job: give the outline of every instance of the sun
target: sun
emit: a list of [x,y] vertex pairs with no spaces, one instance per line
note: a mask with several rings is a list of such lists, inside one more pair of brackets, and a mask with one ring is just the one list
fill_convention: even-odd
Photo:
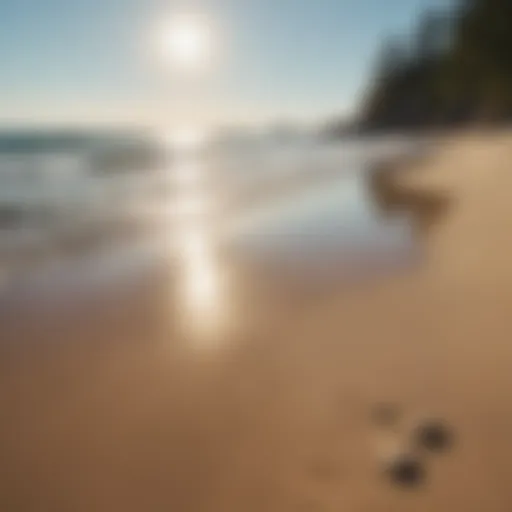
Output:
[[211,55],[213,43],[213,37],[211,24],[206,17],[198,14],[186,13],[182,13],[174,16],[160,27],[158,41],[160,51],[165,61],[177,68],[185,70],[197,70],[205,68],[211,59]]

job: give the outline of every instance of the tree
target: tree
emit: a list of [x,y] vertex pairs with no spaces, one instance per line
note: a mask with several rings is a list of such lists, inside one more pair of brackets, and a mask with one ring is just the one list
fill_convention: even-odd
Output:
[[512,0],[460,0],[453,9],[442,13],[428,12],[421,19],[411,45],[412,50],[407,50],[407,41],[387,43],[382,51],[375,77],[363,107],[362,124],[368,128],[407,128],[440,125],[484,119],[493,121],[512,120]]

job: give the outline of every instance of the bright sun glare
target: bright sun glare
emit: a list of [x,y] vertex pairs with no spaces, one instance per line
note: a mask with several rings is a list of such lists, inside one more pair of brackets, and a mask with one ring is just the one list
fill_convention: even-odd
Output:
[[160,50],[165,61],[178,68],[185,69],[202,69],[209,63],[213,42],[212,26],[205,17],[198,14],[182,13],[174,16],[168,22],[161,26],[159,33],[159,44]]

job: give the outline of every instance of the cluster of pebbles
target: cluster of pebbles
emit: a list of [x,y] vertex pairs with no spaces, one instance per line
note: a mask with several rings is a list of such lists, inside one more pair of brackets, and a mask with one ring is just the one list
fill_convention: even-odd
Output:
[[372,412],[372,422],[377,431],[377,452],[384,473],[393,484],[403,487],[416,487],[422,484],[427,476],[428,459],[430,455],[446,453],[453,444],[453,434],[447,423],[438,418],[427,416],[406,417],[399,408],[393,405],[381,404],[374,408]]

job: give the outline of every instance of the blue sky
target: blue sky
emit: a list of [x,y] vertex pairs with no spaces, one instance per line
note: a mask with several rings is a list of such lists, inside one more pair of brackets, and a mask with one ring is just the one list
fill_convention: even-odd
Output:
[[[173,125],[187,122],[208,125],[271,122],[275,120],[314,121],[335,115],[350,113],[355,107],[369,75],[381,42],[388,36],[409,32],[425,7],[447,4],[446,0],[145,0],[3,0],[0,4],[0,124],[140,124]],[[156,62],[151,42],[157,21],[188,8],[204,11],[212,20],[222,44],[222,59],[212,72],[200,77],[183,77]]]

